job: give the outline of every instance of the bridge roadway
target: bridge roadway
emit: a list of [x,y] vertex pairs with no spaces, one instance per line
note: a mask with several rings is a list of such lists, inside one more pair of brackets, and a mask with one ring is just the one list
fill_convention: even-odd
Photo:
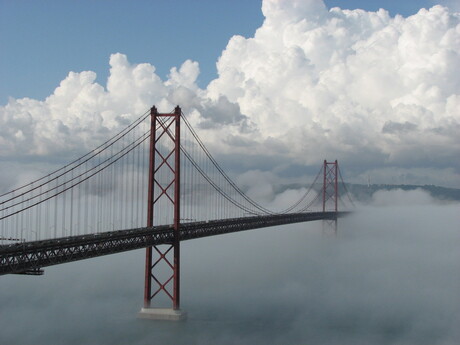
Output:
[[[174,237],[174,232],[171,225],[164,225],[148,228],[141,228],[67,237],[38,241],[33,241],[0,246],[0,275],[13,273],[18,274],[29,274],[38,275],[43,274],[43,267],[54,265],[147,247],[155,245],[172,244]],[[187,240],[253,229],[303,222],[319,220],[333,220],[344,215],[348,212],[311,212],[307,213],[298,213],[238,218],[200,222],[183,223],[180,227],[180,241]]]

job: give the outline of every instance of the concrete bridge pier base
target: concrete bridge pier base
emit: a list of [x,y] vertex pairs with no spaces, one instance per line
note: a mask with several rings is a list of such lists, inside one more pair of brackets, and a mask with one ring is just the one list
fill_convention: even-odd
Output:
[[187,319],[187,312],[180,310],[176,310],[169,308],[147,308],[143,307],[138,314],[138,318],[145,319],[155,320],[174,321],[181,321]]

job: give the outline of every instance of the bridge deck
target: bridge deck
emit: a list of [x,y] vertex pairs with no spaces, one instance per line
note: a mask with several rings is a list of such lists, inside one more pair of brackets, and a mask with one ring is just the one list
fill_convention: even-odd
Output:
[[[163,225],[149,228],[141,228],[67,237],[40,241],[36,241],[0,246],[0,274],[33,272],[40,274],[40,268],[100,256],[157,245],[173,243],[174,232],[171,225]],[[335,219],[344,215],[348,212],[311,212],[309,213],[298,213],[279,215],[261,216],[238,218],[200,222],[182,223],[180,229],[180,241],[247,230],[287,224],[327,219]]]

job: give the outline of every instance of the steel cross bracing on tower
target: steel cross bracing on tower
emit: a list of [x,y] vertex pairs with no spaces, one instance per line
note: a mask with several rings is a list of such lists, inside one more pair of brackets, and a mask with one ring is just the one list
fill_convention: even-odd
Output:
[[323,211],[326,211],[329,201],[332,201],[333,205],[333,210],[337,212],[338,204],[338,164],[336,159],[335,162],[328,162],[324,159],[323,168],[323,190],[322,188],[323,196]]
[[[351,201],[342,178],[338,163],[325,161],[313,182],[297,201],[283,210],[273,211],[250,198],[233,181],[212,156],[178,106],[172,113],[159,113],[154,107],[124,129],[95,149],[66,165],[39,179],[0,195],[0,274],[19,273],[40,274],[42,267],[139,248],[146,248],[144,306],[149,307],[153,298],[163,294],[171,300],[173,309],[180,308],[180,241],[188,239],[284,224],[322,219],[333,219],[347,212],[338,212],[338,201],[344,202],[340,197],[338,180],[340,176],[342,189]],[[163,278],[155,270],[162,265],[172,272]]]
[[[180,309],[180,239],[179,235],[180,219],[180,125],[181,109],[176,106],[174,113],[160,114],[154,106],[151,110],[151,125],[149,171],[147,214],[147,227],[153,227],[155,212],[163,201],[173,207],[172,219],[168,222],[172,224],[173,234],[172,242],[165,248],[156,245],[147,247],[146,252],[144,300],[144,308],[150,307],[152,299],[161,292],[171,299],[175,310]],[[162,282],[155,272],[155,268],[161,263],[165,263],[172,270]],[[158,259],[153,262],[153,248],[158,253]],[[156,289],[152,293],[152,281],[156,283]],[[163,172],[167,176],[165,181],[162,177]],[[168,258],[168,254],[172,251],[172,258]],[[172,292],[168,287],[172,281]]]

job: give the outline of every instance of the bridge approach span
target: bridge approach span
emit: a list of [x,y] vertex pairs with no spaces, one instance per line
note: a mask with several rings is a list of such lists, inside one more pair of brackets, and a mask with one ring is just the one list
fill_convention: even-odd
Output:
[[[174,240],[174,230],[171,224],[158,226],[107,232],[20,243],[0,246],[0,275],[15,273],[16,274],[42,274],[41,268],[54,265],[132,250],[165,244],[172,244]],[[180,225],[180,241],[267,227],[319,220],[334,220],[347,214],[348,212],[316,212],[247,217],[203,222],[196,222],[184,223]]]

